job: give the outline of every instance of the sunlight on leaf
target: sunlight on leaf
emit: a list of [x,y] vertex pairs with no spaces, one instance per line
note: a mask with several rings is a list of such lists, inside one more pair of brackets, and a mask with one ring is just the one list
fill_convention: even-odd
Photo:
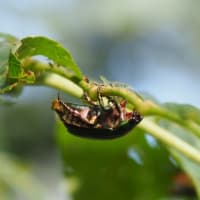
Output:
[[64,66],[73,72],[76,77],[80,79],[82,78],[82,75],[78,67],[70,54],[62,45],[55,41],[45,37],[39,36],[37,37],[28,37],[21,40],[21,44],[19,48],[17,50],[16,55],[21,59],[32,56],[37,55],[47,56],[50,60],[52,60],[58,65]]

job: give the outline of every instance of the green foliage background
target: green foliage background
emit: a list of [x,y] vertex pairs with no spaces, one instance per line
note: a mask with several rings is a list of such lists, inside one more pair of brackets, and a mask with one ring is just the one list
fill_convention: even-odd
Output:
[[[159,105],[149,100],[144,102],[137,94],[123,86],[101,85],[101,92],[105,92],[105,95],[117,95],[126,98],[143,114],[145,118],[138,127],[140,129],[133,129],[129,135],[118,140],[104,141],[100,141],[81,139],[72,136],[58,119],[55,131],[58,146],[62,156],[64,167],[64,174],[66,175],[70,190],[70,193],[73,199],[138,199],[159,199],[164,197],[171,198],[173,189],[173,178],[178,167],[186,172],[192,179],[198,195],[200,182],[199,171],[199,156],[198,149],[200,148],[199,137],[199,121],[197,117],[199,116],[199,109],[189,105],[167,104],[165,106]],[[51,86],[64,91],[76,97],[81,97],[83,93],[81,89],[86,90],[91,97],[96,95],[97,83],[93,84],[88,83],[84,78],[68,51],[56,42],[44,37],[30,37],[20,40],[15,39],[11,36],[2,33],[2,49],[6,52],[2,55],[8,55],[2,58],[1,89],[1,94],[6,94],[19,95],[24,85],[30,84]],[[19,171],[18,167],[10,156],[5,154],[8,164],[12,166],[8,173],[6,166],[2,176],[2,181],[5,188],[2,193],[6,198],[22,196],[28,196],[33,192],[40,196],[41,191],[37,188],[37,184],[31,185],[29,190],[23,191],[24,184],[19,184],[19,190],[16,189],[15,178],[11,176]],[[33,105],[31,108],[31,119],[28,119],[29,115],[22,114],[25,120],[23,130],[29,130],[26,126],[33,127],[38,126],[36,118],[34,119]],[[31,59],[32,55],[42,55],[52,59],[53,63],[44,63],[39,60]],[[11,121],[15,127],[16,117],[11,111],[11,116],[2,125],[8,128]],[[23,145],[21,149],[17,146],[19,154],[31,144],[29,140],[28,146]],[[157,138],[151,141],[146,138],[146,134],[151,134]],[[32,181],[31,175],[25,175],[25,182]],[[48,118],[43,117],[42,126],[48,123]],[[2,96],[2,104],[8,102],[5,96]],[[26,143],[30,138],[32,132],[29,131]],[[171,161],[170,156],[176,159],[177,163]],[[16,151],[15,146],[7,149]],[[26,107],[22,104],[21,112]],[[148,115],[155,116],[154,120],[150,116],[148,120]],[[156,141],[158,138],[163,144]],[[42,119],[42,113],[38,116]],[[66,83],[61,86],[60,82]],[[47,132],[44,128],[42,131]],[[49,43],[49,50],[47,47]],[[70,89],[73,87],[74,91]],[[40,141],[36,143],[39,145]]]
[[[157,97],[163,101],[176,99],[180,102],[193,102],[199,107],[198,81],[199,73],[199,2],[186,0],[152,0],[148,2],[143,0],[95,1],[88,0],[84,2],[76,0],[70,1],[61,0],[55,1],[46,0],[42,1],[7,1],[1,3],[0,22],[1,31],[15,35],[0,34],[0,167],[0,199],[49,199],[126,199],[195,199],[195,197],[174,196],[173,192],[177,175],[184,172],[191,178],[198,193],[200,189],[199,165],[194,159],[183,153],[180,149],[187,151],[184,145],[179,145],[179,150],[170,144],[165,132],[161,135],[157,135],[147,127],[148,120],[158,128],[163,129],[196,150],[195,158],[199,158],[199,109],[191,105],[172,103],[161,105],[156,101]],[[145,99],[152,100],[158,106],[167,110],[167,114],[145,112],[140,108],[146,120],[128,135],[113,141],[93,141],[77,138],[69,134],[50,109],[52,100],[56,98],[58,89],[65,101],[81,103],[82,90],[79,83],[83,74],[94,80],[98,80],[100,75],[104,76],[110,81],[122,81],[128,83],[130,87],[145,88],[153,95],[145,95]],[[36,38],[26,36],[30,35],[44,35]],[[127,96],[133,105],[137,102]],[[54,37],[56,41],[43,36]],[[21,51],[17,48],[22,42]],[[143,93],[138,94],[144,97]]]

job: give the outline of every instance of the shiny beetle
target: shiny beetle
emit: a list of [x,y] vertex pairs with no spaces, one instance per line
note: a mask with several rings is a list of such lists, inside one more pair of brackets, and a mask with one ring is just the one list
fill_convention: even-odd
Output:
[[109,139],[116,138],[122,136],[126,134],[133,128],[142,120],[142,116],[135,110],[131,112],[126,112],[126,102],[127,101],[123,100],[119,103],[110,97],[104,97],[108,101],[105,106],[103,102],[103,98],[99,93],[98,97],[98,101],[92,101],[86,94],[86,100],[89,105],[80,105],[69,103],[65,103],[61,100],[59,95],[57,99],[52,102],[52,109],[55,110],[71,134],[82,137],[98,139]]

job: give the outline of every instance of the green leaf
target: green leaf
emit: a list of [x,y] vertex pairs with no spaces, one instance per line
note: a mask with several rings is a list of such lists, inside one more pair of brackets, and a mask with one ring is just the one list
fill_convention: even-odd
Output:
[[9,81],[8,78],[8,64],[10,52],[11,50],[15,45],[18,40],[14,37],[8,34],[6,34],[0,33],[0,94],[4,93],[11,90],[12,89],[16,86],[16,83],[13,83],[13,81]]
[[21,82],[24,82],[29,84],[34,83],[35,79],[35,75],[34,72],[30,71],[25,72],[21,65],[21,64],[18,58],[11,52],[10,54],[9,61],[9,70],[8,77],[12,79],[15,79]]
[[[200,198],[200,165],[195,162],[191,160],[190,160],[180,153],[175,150],[171,148],[169,148],[170,151],[174,156],[182,169],[190,176],[193,181],[194,184],[199,198]],[[162,120],[160,124],[165,128],[172,132],[176,134],[176,136],[180,138],[191,145],[192,146],[197,149],[200,150],[200,141],[198,137],[179,126],[173,123],[171,123],[167,121]],[[195,118],[198,117],[199,111],[199,110],[194,107],[189,105],[185,105],[175,104],[170,103],[170,107],[177,111],[183,118],[184,119],[199,121]],[[192,112],[190,116],[190,111]]]
[[17,50],[16,54],[20,60],[21,59],[32,56],[39,55],[45,56],[54,61],[56,63],[55,64],[63,66],[70,70],[72,73],[73,71],[74,76],[79,79],[82,79],[82,75],[78,67],[70,54],[62,45],[55,41],[45,37],[39,36],[35,37],[28,37],[21,40],[21,44]]
[[0,89],[0,94],[4,94],[4,93],[12,91],[14,88],[18,86],[18,82],[13,82],[15,83],[10,83],[9,85],[5,86],[4,87]]
[[9,68],[8,77],[11,78],[15,79],[19,79],[23,77],[24,71],[22,67],[21,68],[21,64],[20,62],[15,55],[11,52],[9,58]]
[[10,35],[6,34],[0,33],[0,87],[2,87],[5,83],[7,78],[8,68],[9,52],[10,54],[11,49],[14,45],[17,40],[17,39]]
[[187,104],[170,103],[167,103],[163,105],[168,109],[171,110],[176,113],[184,120],[188,120],[193,121],[200,125],[200,110],[194,106]]
[[[49,71],[53,73],[60,73],[64,76],[78,82],[82,79],[82,75],[78,67],[69,52],[64,48],[57,42],[47,38],[39,36],[40,37],[29,37],[25,38],[20,41],[9,35],[0,34],[0,94],[4,93],[9,92],[14,88],[22,83],[31,84],[35,82],[36,78],[40,78],[41,73],[36,72],[44,72]],[[41,61],[36,61],[29,58],[36,55],[46,56],[54,62],[53,65],[41,63]],[[40,69],[32,67],[33,65],[40,66],[45,66],[44,68]]]
[[[171,173],[175,171],[174,166],[170,163],[168,153],[165,148],[157,144],[157,147],[151,148],[146,142],[143,132],[135,128],[126,136],[117,139],[106,141],[93,140],[85,139],[74,136],[67,132],[66,128],[60,120],[58,119],[56,129],[57,141],[63,157],[64,163],[65,174],[67,178],[67,185],[74,200],[82,199],[83,200],[93,199],[98,200],[108,200],[113,199],[117,200],[126,199],[146,199],[151,200],[160,199],[168,194],[168,190],[171,179]],[[136,155],[136,159],[134,159],[134,155]]]
[[4,33],[0,33],[0,42],[7,43],[11,45],[15,44],[17,40],[18,42],[18,40],[15,36],[8,34]]

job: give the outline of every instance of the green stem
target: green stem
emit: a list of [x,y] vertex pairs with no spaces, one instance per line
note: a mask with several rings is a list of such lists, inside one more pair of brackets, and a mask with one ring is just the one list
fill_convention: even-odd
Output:
[[74,77],[73,73],[67,69],[68,68],[62,66],[58,66],[54,64],[47,63],[43,63],[33,59],[28,58],[23,61],[23,67],[32,71],[36,73],[51,72],[55,73],[67,78],[68,79],[72,80]]
[[140,128],[144,131],[151,134],[152,135],[167,145],[167,146],[172,147],[178,151],[182,153],[190,159],[191,159],[199,163],[200,165],[200,152],[187,143],[180,139],[170,132],[164,129],[157,125],[153,122],[148,119],[145,118],[138,126]]
[[[130,90],[126,88],[119,87],[107,85],[102,85],[104,86],[100,86],[100,90],[101,94],[109,96],[118,96],[122,97],[135,106],[135,107],[143,116],[154,115],[160,116],[173,122],[175,122],[180,125],[191,131],[197,136],[200,137],[200,128],[196,123],[189,121],[184,120],[178,115],[160,106],[149,100],[142,100],[135,92]],[[89,84],[83,81],[78,84],[84,89],[82,90],[86,90],[91,97],[95,98],[96,96],[98,85],[94,84]]]
[[55,88],[59,90],[61,90],[75,97],[80,98],[83,96],[83,90],[78,86],[71,81],[59,75],[51,73],[43,73],[45,74],[41,75],[39,79],[37,80],[37,84],[40,85],[46,85]]
[[[97,89],[100,85],[100,91],[102,95],[109,96],[119,96],[125,99],[133,105],[141,114],[145,116],[152,115],[157,115],[170,120],[179,124],[190,130],[197,135],[200,136],[200,130],[198,126],[191,122],[182,120],[177,114],[169,111],[150,101],[142,100],[135,92],[130,90],[126,88],[108,85],[101,85],[94,83],[88,83],[85,79],[77,83],[70,81],[70,73],[66,70],[61,67],[50,67],[50,65],[45,64],[41,64],[38,62],[29,62],[29,66],[38,74],[37,84],[46,85],[61,90],[74,96],[80,99],[83,95],[83,91],[87,92],[91,98],[97,98]],[[177,137],[172,133],[160,127],[151,121],[145,118],[139,125],[140,128],[147,132],[148,132],[169,146],[174,148],[185,155],[189,158],[194,160],[200,164],[200,152],[187,143]]]
[[[46,72],[52,72],[60,75],[61,76],[56,76],[52,78],[50,77],[43,77],[44,84],[64,91],[74,96],[79,98],[82,96],[83,92],[81,88],[88,93],[90,97],[95,99],[97,96],[97,89],[100,85],[101,91],[100,91],[103,95],[114,96],[118,96],[122,97],[131,103],[141,114],[145,116],[152,115],[157,115],[183,126],[194,134],[200,137],[200,127],[196,123],[189,121],[184,120],[178,115],[158,105],[151,101],[147,100],[142,100],[137,93],[126,88],[108,85],[102,85],[94,83],[88,83],[87,81],[83,80],[77,83],[77,81],[74,82],[72,74],[65,68],[61,66],[52,66],[49,64],[42,63],[31,59],[27,59],[23,63],[25,67],[37,73]],[[63,80],[65,76],[67,79]],[[69,79],[71,80],[69,85]]]

